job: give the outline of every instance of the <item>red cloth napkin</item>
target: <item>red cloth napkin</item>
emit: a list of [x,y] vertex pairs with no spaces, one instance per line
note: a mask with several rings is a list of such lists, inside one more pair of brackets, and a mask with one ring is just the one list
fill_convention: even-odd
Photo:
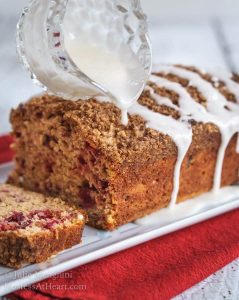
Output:
[[0,136],[0,164],[8,162],[12,160],[13,156],[13,152],[10,148],[12,141],[13,140],[11,136],[7,135],[5,136]]
[[[212,219],[151,241],[88,264],[44,281],[34,285],[27,290],[18,291],[7,296],[8,298],[17,299],[92,299],[102,300],[111,299],[148,299],[167,300],[189,288],[221,268],[239,256],[239,209],[233,211]],[[0,149],[5,149],[5,145],[9,143],[9,137],[4,138],[0,138]],[[5,157],[12,157],[7,155],[5,150]]]

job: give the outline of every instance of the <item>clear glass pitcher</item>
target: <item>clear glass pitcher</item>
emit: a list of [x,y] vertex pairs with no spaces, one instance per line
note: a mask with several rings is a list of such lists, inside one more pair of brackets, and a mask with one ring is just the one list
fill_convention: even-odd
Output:
[[[79,45],[86,43],[85,38],[99,48],[105,48],[110,53],[117,55],[134,76],[130,82],[134,87],[133,92],[136,99],[140,94],[151,71],[152,56],[150,43],[147,34],[147,22],[146,17],[142,10],[139,0],[50,0],[33,0],[24,11],[17,27],[17,48],[20,60],[29,72],[34,82],[41,86],[49,93],[68,99],[76,100],[80,98],[85,99],[95,96],[104,95],[109,96],[112,100],[116,99],[115,95],[106,84],[102,83],[100,77],[97,81],[88,73],[83,70],[80,65],[76,62],[75,58],[67,45],[67,39],[74,35],[77,39]],[[109,59],[109,63],[105,63],[103,67],[106,74],[111,62]],[[115,74],[109,75],[112,77],[116,76],[120,69],[116,67]],[[137,62],[137,68],[134,68],[132,61]],[[141,74],[136,70],[140,66],[141,70]],[[97,64],[93,59],[92,65]],[[129,104],[123,103],[122,106],[126,106]],[[79,60],[81,59],[79,51]]]

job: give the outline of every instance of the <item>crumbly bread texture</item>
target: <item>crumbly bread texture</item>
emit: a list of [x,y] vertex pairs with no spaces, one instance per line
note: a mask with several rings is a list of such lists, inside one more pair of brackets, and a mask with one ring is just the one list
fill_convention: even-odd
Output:
[[80,242],[85,220],[85,215],[77,208],[68,205],[62,200],[58,198],[47,197],[37,193],[26,191],[21,188],[6,184],[0,185],[0,264],[11,267],[18,268],[27,263],[38,263],[46,260],[53,255]]
[[[100,103],[93,99],[85,101],[67,101],[54,96],[44,95],[21,105],[11,113],[11,119],[15,141],[13,147],[16,153],[15,160],[16,164],[15,169],[9,177],[9,182],[36,191],[51,195],[60,197],[85,209],[89,216],[89,224],[96,227],[110,230],[164,207],[169,204],[173,186],[173,176],[174,168],[177,158],[177,147],[170,137],[147,127],[143,118],[137,115],[130,115],[128,125],[124,127],[121,122],[121,112],[114,104],[105,102]],[[191,120],[193,131],[193,141],[181,167],[180,187],[178,202],[208,191],[212,188],[217,154],[221,141],[221,134],[216,125],[210,123],[204,124]],[[222,186],[229,185],[238,182],[239,156],[236,152],[236,134],[230,142],[225,155],[222,176]],[[152,110],[174,118],[179,118],[178,112],[171,107],[157,104],[145,90],[138,101]],[[191,86],[189,81],[173,74],[157,74],[171,81],[179,83],[195,100],[205,106],[207,100],[195,87]],[[149,83],[161,97],[166,97],[177,106],[179,96],[174,91]],[[235,97],[228,89],[224,83],[220,82],[215,88],[225,95],[228,101],[235,101]],[[202,74],[196,69],[191,67],[192,71],[197,73],[213,85],[213,81],[209,74]]]

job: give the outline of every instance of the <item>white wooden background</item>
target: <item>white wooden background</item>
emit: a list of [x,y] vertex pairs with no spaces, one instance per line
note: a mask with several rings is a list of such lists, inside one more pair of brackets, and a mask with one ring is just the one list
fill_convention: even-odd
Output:
[[[143,6],[149,17],[150,31],[154,54],[154,62],[178,63],[193,64],[205,67],[221,67],[234,71],[239,71],[239,0],[142,0]],[[28,1],[26,0],[0,0],[0,93],[0,134],[6,133],[10,131],[10,126],[8,120],[9,110],[20,102],[25,100],[34,94],[40,92],[40,89],[34,86],[26,73],[18,63],[15,52],[15,27],[20,14],[21,10]],[[222,300],[226,299],[233,300],[239,300],[239,259],[232,263],[189,290],[175,298],[175,300],[189,299],[202,300]]]

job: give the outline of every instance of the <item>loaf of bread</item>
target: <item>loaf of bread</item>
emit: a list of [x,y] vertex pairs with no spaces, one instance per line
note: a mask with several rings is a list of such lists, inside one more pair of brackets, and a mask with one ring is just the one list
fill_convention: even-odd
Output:
[[158,210],[211,190],[217,192],[220,187],[238,182],[239,159],[237,140],[239,125],[239,83],[238,76],[222,72],[217,76],[192,67],[160,65],[156,67],[141,97],[129,110],[129,121],[125,127],[121,122],[121,111],[112,103],[98,99],[70,101],[47,95],[35,98],[13,110],[11,116],[14,138],[15,168],[9,177],[9,182],[31,190],[62,198],[85,209],[89,216],[89,224],[96,227],[111,230],[121,225]]
[[80,242],[85,220],[84,214],[77,208],[72,207],[66,204],[61,200],[57,198],[46,197],[40,194],[23,190],[21,188],[5,184],[0,184],[0,263],[10,267],[18,268],[27,263],[38,263],[46,260],[53,255]]

